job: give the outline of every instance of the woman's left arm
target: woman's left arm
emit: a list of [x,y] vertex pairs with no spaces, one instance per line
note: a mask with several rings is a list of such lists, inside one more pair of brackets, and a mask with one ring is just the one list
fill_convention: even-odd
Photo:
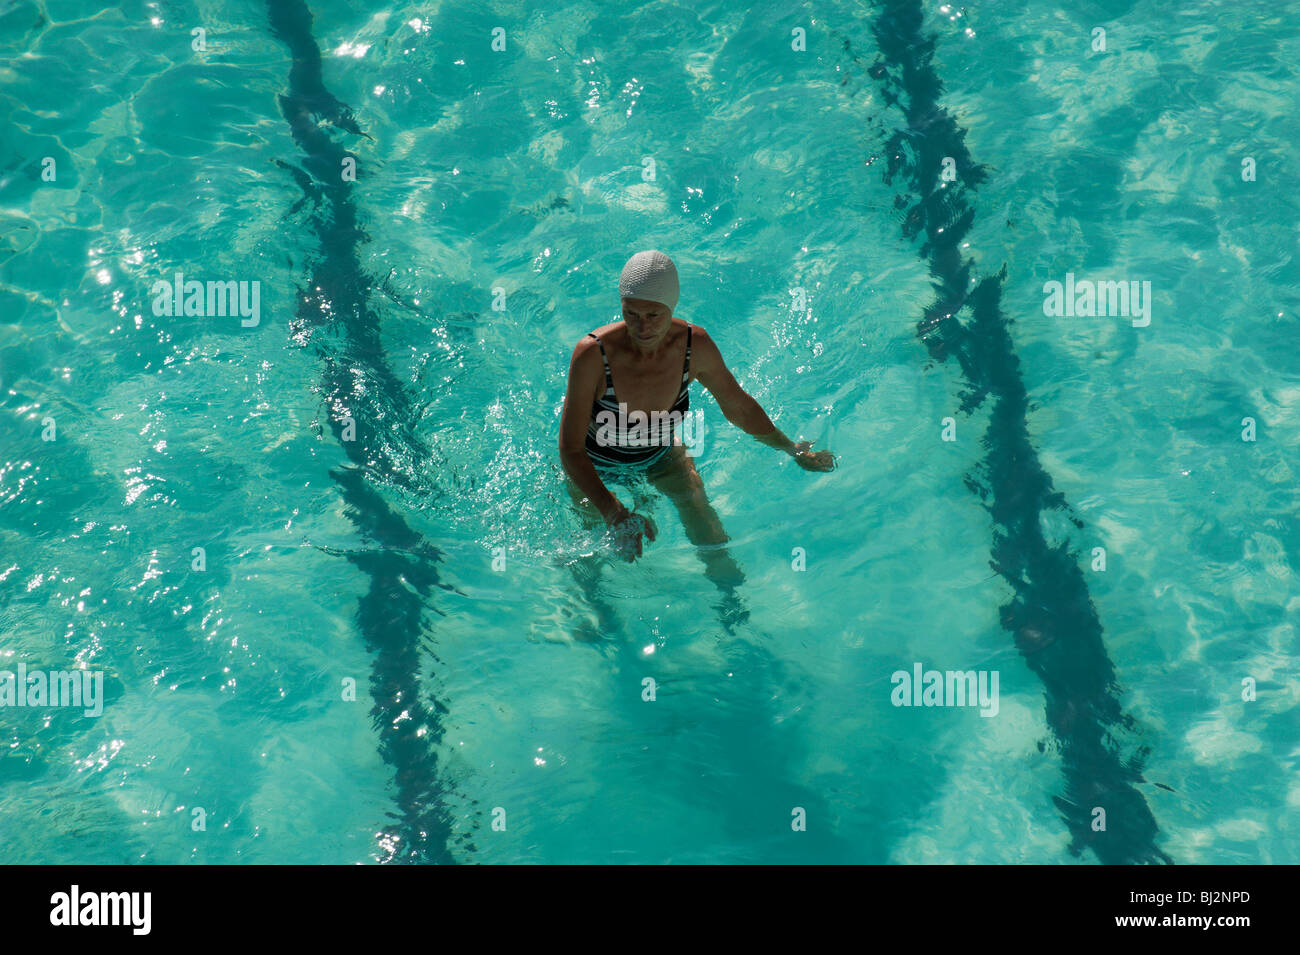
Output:
[[790,454],[802,468],[814,471],[828,471],[834,469],[834,458],[830,451],[813,451],[810,442],[793,442],[774,425],[759,403],[741,387],[727,367],[716,344],[701,326],[695,324],[693,331],[692,369],[694,378],[700,381],[714,397],[727,420],[763,443]]

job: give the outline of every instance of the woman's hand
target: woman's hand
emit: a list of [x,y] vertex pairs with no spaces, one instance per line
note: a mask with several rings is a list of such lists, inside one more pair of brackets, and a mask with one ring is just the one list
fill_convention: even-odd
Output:
[[824,472],[833,470],[835,466],[834,456],[829,450],[814,451],[810,441],[805,441],[796,443],[791,452],[792,456],[800,466],[806,470]]
[[835,466],[834,456],[828,450],[816,451],[812,450],[812,445],[810,441],[793,442],[781,431],[773,427],[771,431],[754,435],[760,442],[789,453],[804,470],[825,472],[833,470]]
[[642,536],[652,542],[656,539],[657,529],[650,518],[623,509],[623,515],[610,522],[608,536],[616,552],[629,562],[642,555],[643,551]]

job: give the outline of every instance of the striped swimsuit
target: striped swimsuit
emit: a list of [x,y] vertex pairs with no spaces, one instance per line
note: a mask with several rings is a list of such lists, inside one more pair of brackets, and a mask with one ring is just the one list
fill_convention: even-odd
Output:
[[619,421],[619,403],[615,395],[609,364],[602,342],[593,332],[588,335],[598,341],[604,363],[606,390],[592,405],[585,445],[589,457],[598,468],[626,468],[647,469],[668,453],[674,442],[675,422],[683,420],[689,408],[690,363],[692,326],[688,324],[685,358],[679,393],[671,409],[677,415],[660,417],[655,430],[656,416],[627,412],[628,422]]

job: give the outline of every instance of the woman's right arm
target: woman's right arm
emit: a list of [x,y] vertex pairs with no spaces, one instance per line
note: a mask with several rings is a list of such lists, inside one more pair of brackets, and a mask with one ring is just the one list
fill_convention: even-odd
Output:
[[586,451],[585,443],[593,397],[603,378],[603,366],[595,353],[598,346],[594,339],[583,338],[575,348],[571,360],[560,428],[559,448],[562,465],[579,489],[597,508],[610,526],[626,517],[629,512],[605,486]]

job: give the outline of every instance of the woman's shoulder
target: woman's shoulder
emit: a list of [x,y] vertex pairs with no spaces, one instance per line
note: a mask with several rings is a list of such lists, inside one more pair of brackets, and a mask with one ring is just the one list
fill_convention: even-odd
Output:
[[609,342],[625,331],[626,325],[622,320],[617,320],[593,329],[591,332],[584,336],[584,340],[594,344],[594,340],[590,336],[595,335],[602,341]]
[[[626,344],[627,328],[626,323],[620,319],[598,327],[583,336],[576,345],[575,351],[584,351],[598,348],[598,341],[605,346],[620,349]],[[672,332],[669,341],[675,346],[689,334],[696,338],[703,333],[703,329],[684,318],[674,315]]]

